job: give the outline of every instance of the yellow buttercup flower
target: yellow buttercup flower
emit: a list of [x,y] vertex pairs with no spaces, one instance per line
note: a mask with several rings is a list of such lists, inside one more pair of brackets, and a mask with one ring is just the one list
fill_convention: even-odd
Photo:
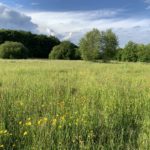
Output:
[[49,120],[47,119],[49,118],[45,117],[41,119],[36,123],[39,125],[44,124]]
[[42,122],[42,120],[40,119],[37,124],[40,125]]
[[52,121],[52,125],[55,126],[56,126],[57,121],[58,120],[54,118]]
[[63,126],[59,125],[59,129],[63,128],[61,127]]
[[19,121],[19,125],[22,125],[22,121]]
[[26,119],[29,121],[32,119],[30,117]]
[[9,131],[6,130],[5,129],[3,133],[5,134]]
[[27,126],[31,126],[32,125],[31,121],[29,121],[24,124]]
[[0,148],[4,148],[4,145],[0,145]]
[[65,116],[62,116],[61,119],[63,122],[65,120]]
[[44,120],[46,123],[48,120],[48,118],[44,117],[43,121]]
[[26,130],[23,134],[23,136],[26,136],[28,133]]
[[2,130],[1,129],[0,134],[7,134],[9,132],[6,130]]

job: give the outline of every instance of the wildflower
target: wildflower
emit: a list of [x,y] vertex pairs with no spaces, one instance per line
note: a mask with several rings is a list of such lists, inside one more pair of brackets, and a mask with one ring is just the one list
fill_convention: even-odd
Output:
[[42,122],[42,120],[40,119],[37,124],[40,125]]
[[12,147],[15,147],[16,145],[17,144],[13,144]]
[[45,124],[48,120],[47,116],[46,118],[45,116],[44,118],[39,120],[37,123],[38,125]]
[[23,134],[23,136],[26,136],[28,133],[26,130]]
[[30,117],[26,119],[29,121],[32,119]]
[[31,126],[32,125],[31,121],[29,121],[24,124],[27,126]]
[[52,125],[55,126],[56,126],[57,120],[58,119],[53,119],[52,121]]
[[5,134],[9,131],[6,130],[5,129],[3,133]]
[[63,122],[65,120],[65,116],[62,116],[61,119]]
[[63,128],[61,127],[63,126],[59,125],[59,129]]
[[48,118],[46,117],[45,116],[43,120],[46,122],[48,121]]
[[19,121],[19,125],[22,125],[22,121]]
[[0,148],[4,148],[4,147],[3,143],[1,146],[0,144]]
[[2,130],[0,131],[0,135],[3,134],[1,135],[6,134],[9,132],[6,130]]

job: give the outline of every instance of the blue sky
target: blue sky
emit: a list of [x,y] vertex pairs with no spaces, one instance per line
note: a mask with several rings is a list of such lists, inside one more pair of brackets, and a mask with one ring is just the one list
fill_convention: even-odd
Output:
[[21,5],[25,8],[28,9],[33,9],[52,11],[60,11],[77,10],[91,10],[109,8],[117,9],[119,8],[124,9],[128,9],[129,11],[136,12],[142,11],[145,9],[146,5],[146,3],[144,3],[144,0],[2,0],[3,3],[10,5],[15,6],[16,4]]
[[66,40],[68,39],[76,43],[78,43],[80,39],[85,33],[93,28],[97,28],[100,30],[105,30],[111,28],[117,35],[119,39],[120,46],[123,46],[130,40],[141,43],[150,43],[150,37],[149,39],[150,31],[150,0],[0,0],[0,28],[14,29],[31,31],[37,33],[41,34],[54,35],[58,37],[62,40]]

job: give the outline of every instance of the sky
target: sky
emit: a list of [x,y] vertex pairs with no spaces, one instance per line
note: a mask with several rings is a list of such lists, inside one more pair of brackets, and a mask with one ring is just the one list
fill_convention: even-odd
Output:
[[78,44],[83,35],[94,28],[101,30],[106,30],[110,28],[115,32],[119,39],[120,47],[123,47],[127,42],[131,40],[138,43],[143,43],[145,44],[150,43],[150,7],[150,0],[0,0],[0,28],[11,29],[24,30],[39,34],[53,35],[57,37],[61,40],[70,40],[75,43]]

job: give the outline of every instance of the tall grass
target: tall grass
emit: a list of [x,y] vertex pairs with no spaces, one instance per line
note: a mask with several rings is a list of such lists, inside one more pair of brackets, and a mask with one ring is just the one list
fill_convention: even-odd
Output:
[[0,149],[13,150],[28,150],[71,149],[84,149],[119,150],[134,150],[138,149],[142,150],[146,150],[150,149],[150,68],[150,64],[134,63],[106,64],[77,61],[43,61],[41,60],[15,61],[0,60],[0,144]]

